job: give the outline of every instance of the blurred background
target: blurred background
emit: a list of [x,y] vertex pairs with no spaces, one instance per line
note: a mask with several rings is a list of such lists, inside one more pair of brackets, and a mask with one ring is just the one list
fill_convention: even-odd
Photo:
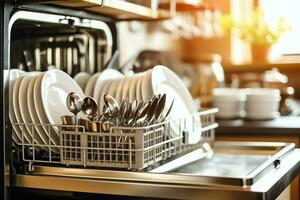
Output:
[[[212,89],[218,87],[246,88],[253,87],[279,88],[283,97],[300,99],[300,68],[299,64],[300,60],[300,25],[298,8],[300,7],[300,2],[296,0],[203,0],[178,0],[171,19],[148,22],[133,21],[129,22],[118,22],[120,41],[120,64],[125,70],[127,66],[136,72],[150,68],[156,64],[163,64],[170,67],[181,76],[195,98],[199,100],[202,107],[210,106],[212,102]],[[158,9],[170,9],[171,1],[162,1],[156,1]],[[136,3],[150,6],[150,1],[132,1]]]

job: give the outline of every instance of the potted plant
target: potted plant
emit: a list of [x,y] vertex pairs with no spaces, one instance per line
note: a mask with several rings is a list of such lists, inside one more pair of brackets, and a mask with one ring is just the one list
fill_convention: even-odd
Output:
[[251,43],[252,55],[253,60],[261,62],[267,62],[268,60],[269,51],[273,44],[277,43],[281,36],[285,33],[291,29],[291,28],[283,17],[279,18],[275,26],[271,26],[266,22],[264,14],[261,9],[255,9],[252,14],[251,18],[247,21],[242,23],[235,22],[231,16],[223,16],[221,23],[225,31],[227,32],[233,28],[238,30],[240,38],[244,41]]

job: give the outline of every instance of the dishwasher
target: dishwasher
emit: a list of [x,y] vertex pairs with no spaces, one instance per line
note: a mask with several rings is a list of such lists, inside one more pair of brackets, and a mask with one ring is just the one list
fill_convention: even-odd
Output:
[[[66,126],[58,124],[11,123],[9,117],[10,103],[14,100],[9,91],[9,84],[12,77],[10,71],[17,68],[26,71],[45,72],[54,68],[63,71],[72,77],[81,72],[92,74],[105,70],[108,66],[109,61],[116,57],[119,51],[117,21],[135,19],[141,8],[132,6],[136,10],[122,14],[118,5],[127,5],[125,1],[118,0],[94,1],[55,1],[1,1],[1,74],[3,78],[1,90],[2,108],[1,117],[2,121],[1,154],[1,197],[5,199],[100,199],[193,199],[275,199],[290,183],[298,175],[300,168],[300,151],[291,143],[247,142],[214,142],[215,130],[218,126],[215,117],[218,108],[205,109],[191,115],[150,125],[135,128],[118,126],[110,128],[107,132],[94,132],[85,131],[82,125]],[[42,146],[25,134],[30,129],[34,135],[40,130],[45,132],[45,142]],[[199,134],[199,142],[192,144],[188,143],[190,132]],[[60,141],[54,145],[51,136],[57,132]],[[13,133],[17,130],[21,132],[18,140]],[[110,12],[115,13],[114,17],[109,16]],[[148,20],[144,15],[141,20]],[[194,126],[201,122],[201,127]]]

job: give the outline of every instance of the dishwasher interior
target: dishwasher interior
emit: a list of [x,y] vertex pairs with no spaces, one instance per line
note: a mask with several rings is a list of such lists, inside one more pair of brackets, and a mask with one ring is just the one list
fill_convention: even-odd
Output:
[[[213,109],[206,111],[201,111],[198,117],[202,122],[202,127],[199,131],[204,139],[196,145],[185,145],[185,131],[180,129],[179,137],[171,139],[165,135],[157,137],[159,144],[154,145],[150,143],[145,147],[139,149],[130,143],[126,143],[119,149],[118,145],[110,148],[117,148],[115,154],[99,153],[98,146],[90,146],[90,149],[81,149],[75,145],[75,142],[65,143],[58,147],[38,148],[33,144],[12,144],[13,150],[13,165],[17,174],[26,175],[34,175],[88,178],[95,179],[116,180],[175,184],[240,186],[245,187],[250,186],[271,169],[278,167],[282,159],[294,150],[295,145],[286,143],[224,143],[214,142],[214,130],[217,126],[214,116],[218,109]],[[87,72],[92,74],[103,70],[115,51],[117,46],[114,34],[106,23],[98,20],[84,19],[69,16],[23,11],[18,11],[12,18],[10,24],[10,69],[16,68],[28,71],[46,71],[53,68],[57,68],[66,72],[72,77],[80,72]],[[154,130],[167,129],[172,129],[173,125],[180,127],[182,123],[168,122],[148,129],[155,138],[159,133]],[[132,136],[124,130],[120,136],[116,131],[116,138],[112,139],[112,135],[104,135],[101,140],[119,140],[118,137],[126,137],[123,141]],[[103,165],[97,166],[92,163],[96,160],[106,159],[112,162],[107,167]],[[120,159],[130,165],[111,165]],[[142,164],[135,167],[139,156],[146,160]],[[136,133],[133,142],[142,134]],[[192,124],[188,120],[184,120],[184,124]],[[64,153],[69,148],[75,151]],[[7,133],[15,130],[7,128]],[[69,157],[78,159],[68,160]],[[162,137],[167,141],[161,141]],[[145,154],[139,154],[141,150]],[[124,148],[131,148],[125,151]],[[60,149],[55,152],[55,148]],[[61,157],[62,153],[65,157]]]
[[108,25],[101,21],[85,19],[79,19],[79,18],[42,13],[23,11],[18,11],[13,17],[11,21],[10,60],[10,64],[11,68],[18,68],[27,71],[45,71],[52,68],[56,68],[64,71],[70,75],[73,76],[80,72],[85,72],[93,74],[95,72],[101,71],[110,58],[113,52],[116,48],[112,33]]

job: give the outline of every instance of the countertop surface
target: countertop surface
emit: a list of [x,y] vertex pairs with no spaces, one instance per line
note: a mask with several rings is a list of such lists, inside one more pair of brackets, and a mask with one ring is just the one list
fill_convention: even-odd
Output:
[[238,119],[230,120],[225,120],[217,119],[218,124],[219,122],[219,126],[217,129],[217,133],[221,133],[239,134],[237,133],[244,134],[262,134],[260,133],[269,134],[299,134],[300,136],[300,116],[282,116],[272,120],[258,121]]
[[219,134],[257,134],[292,135],[300,135],[300,100],[295,100],[293,108],[293,114],[288,116],[281,116],[272,120],[257,120],[235,119],[227,120],[219,119],[215,120],[220,124],[216,131]]

